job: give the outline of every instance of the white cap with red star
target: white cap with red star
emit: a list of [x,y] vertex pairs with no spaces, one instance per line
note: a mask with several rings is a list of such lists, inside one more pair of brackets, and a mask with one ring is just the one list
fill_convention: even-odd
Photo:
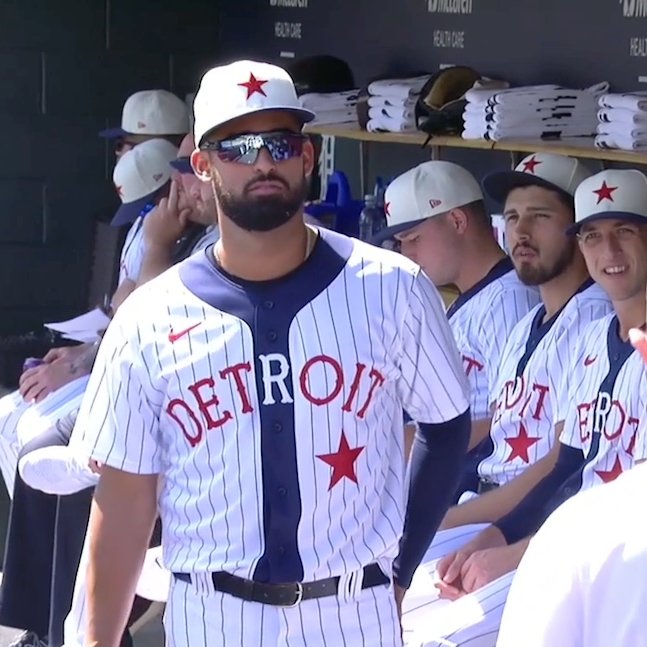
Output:
[[487,195],[497,202],[503,204],[509,192],[516,188],[528,186],[537,186],[562,193],[569,197],[573,197],[578,186],[583,180],[591,176],[591,171],[575,158],[551,153],[533,153],[525,158],[511,171],[495,172],[488,175],[483,179],[483,187]]
[[633,169],[626,170],[605,170],[589,178],[580,184],[575,195],[575,225],[569,229],[569,233],[576,234],[584,223],[602,219],[615,219],[628,220],[641,223],[647,223],[647,177],[640,171]]
[[166,90],[147,90],[133,93],[123,105],[121,126],[117,128],[111,128],[101,131],[99,136],[112,139],[125,137],[129,134],[140,135],[183,135],[189,131],[189,112],[186,104],[174,94]]
[[385,191],[385,209],[387,220],[387,227],[379,232],[372,242],[376,244],[414,227],[428,218],[445,213],[453,209],[484,199],[478,182],[467,170],[453,163],[445,161],[427,161],[407,171],[393,180]]
[[134,222],[140,214],[147,206],[152,205],[158,191],[168,183],[171,177],[172,169],[170,162],[176,158],[178,150],[175,146],[166,140],[160,139],[153,139],[142,143],[124,154],[117,163],[113,172],[113,179],[116,190],[121,200],[122,204],[111,221],[111,225],[118,226]]
[[244,60],[213,68],[202,77],[194,102],[194,137],[197,147],[201,145],[204,136],[213,129],[242,116],[269,110],[287,111],[293,113],[304,123],[314,120],[314,113],[301,107],[298,100],[293,80],[283,68],[267,63]]

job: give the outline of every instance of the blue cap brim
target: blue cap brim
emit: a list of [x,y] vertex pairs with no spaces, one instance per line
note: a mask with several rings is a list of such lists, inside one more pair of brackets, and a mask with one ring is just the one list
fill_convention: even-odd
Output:
[[110,223],[111,226],[116,227],[134,223],[144,208],[155,199],[158,192],[158,190],[135,201],[128,203],[123,203],[118,209]]
[[179,172],[183,174],[193,174],[193,169],[191,165],[189,157],[179,157],[176,159],[171,161],[170,165]]
[[491,173],[485,176],[482,181],[482,187],[485,193],[494,201],[502,205],[505,203],[508,195],[513,189],[522,187],[535,186],[557,192],[572,200],[574,196],[556,185],[541,178],[530,174],[518,171],[504,171]]
[[120,127],[114,128],[105,129],[99,132],[99,137],[107,139],[119,139],[124,137],[128,134]]
[[396,235],[412,228],[422,223],[424,220],[417,219],[415,220],[402,223],[385,228],[376,233],[369,241],[371,244],[379,246],[384,242],[392,238]]
[[647,224],[647,217],[631,212],[615,211],[606,211],[589,216],[583,220],[574,224],[567,229],[567,235],[572,236],[576,235],[584,224],[601,220],[615,219],[632,222],[639,224]]

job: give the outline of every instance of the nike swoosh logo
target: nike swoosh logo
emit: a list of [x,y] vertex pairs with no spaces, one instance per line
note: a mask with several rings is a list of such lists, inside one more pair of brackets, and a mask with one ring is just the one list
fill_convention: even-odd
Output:
[[199,326],[201,322],[199,322],[183,330],[176,333],[171,329],[169,333],[168,338],[170,343],[174,343],[180,339]]
[[592,356],[594,357],[588,356],[587,356],[584,361],[584,365],[586,366],[590,366],[592,364],[597,360],[597,356]]

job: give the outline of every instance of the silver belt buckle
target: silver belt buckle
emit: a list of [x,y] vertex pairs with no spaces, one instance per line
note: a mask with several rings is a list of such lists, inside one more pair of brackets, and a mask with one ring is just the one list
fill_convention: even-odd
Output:
[[293,603],[284,605],[280,605],[281,607],[286,608],[293,608],[297,606],[301,603],[303,596],[303,587],[302,583],[298,582],[296,584],[296,598]]

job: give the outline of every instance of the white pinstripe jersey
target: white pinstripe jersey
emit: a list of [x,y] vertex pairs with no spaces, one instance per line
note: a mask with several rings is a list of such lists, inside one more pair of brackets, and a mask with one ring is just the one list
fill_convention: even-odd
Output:
[[117,313],[104,338],[77,422],[82,449],[99,461],[127,472],[163,474],[159,505],[164,532],[164,563],[175,572],[226,571],[262,581],[307,581],[345,573],[377,560],[388,571],[396,554],[403,525],[404,479],[402,408],[412,412],[417,420],[436,424],[454,418],[467,409],[467,383],[438,292],[416,265],[398,255],[322,229],[312,255],[300,268],[281,280],[257,283],[236,280],[212,264],[212,248],[195,255],[134,292]]
[[120,257],[119,276],[118,280],[120,285],[126,278],[137,283],[142,266],[144,255],[143,223],[144,217],[139,216],[132,225],[127,234],[122,248]]
[[490,434],[494,447],[493,453],[479,464],[479,475],[501,484],[510,480],[548,453],[555,440],[554,426],[564,419],[561,410],[566,389],[565,382],[569,360],[585,326],[610,312],[611,306],[609,299],[599,286],[588,281],[549,322],[542,323],[545,312],[544,305],[536,306],[514,328],[503,351],[495,386],[495,409]]
[[620,339],[618,321],[614,313],[600,320],[592,323],[585,329],[569,372],[568,395],[569,406],[560,442],[583,450],[586,462],[581,475],[581,488],[585,489],[614,480],[623,471],[631,468],[634,464],[647,458],[647,373],[640,355],[630,344]]
[[511,331],[518,321],[540,302],[539,290],[522,284],[513,268],[511,261],[506,257],[493,268],[484,279],[465,292],[449,307],[447,314],[463,363],[470,386],[470,398],[471,416],[473,420],[487,419],[490,415],[490,391],[493,386],[491,382],[498,366],[502,349]]

